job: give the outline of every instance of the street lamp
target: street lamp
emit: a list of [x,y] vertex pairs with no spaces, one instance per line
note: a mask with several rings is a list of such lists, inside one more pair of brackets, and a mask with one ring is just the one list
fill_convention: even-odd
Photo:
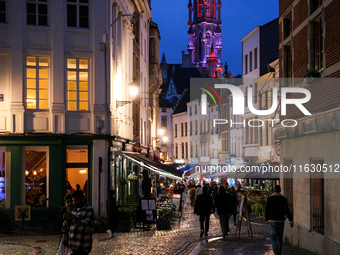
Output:
[[122,101],[116,100],[116,108],[120,107],[133,102],[133,101],[136,97],[138,92],[138,84],[134,81],[129,85],[130,87],[129,91],[132,98],[132,100],[130,101]]
[[168,141],[168,137],[164,136],[163,138],[163,142],[166,143]]

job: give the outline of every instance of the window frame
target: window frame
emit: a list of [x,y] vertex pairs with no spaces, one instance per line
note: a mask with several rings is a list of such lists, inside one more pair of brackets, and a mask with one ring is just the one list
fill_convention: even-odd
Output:
[[[49,2],[48,0],[44,1],[40,0],[26,0],[26,25],[39,26],[49,26],[49,19],[48,21],[49,15],[49,7],[48,9]],[[35,13],[28,13],[28,7],[29,3],[31,5],[35,5]],[[46,14],[39,14],[40,6],[46,6]],[[29,15],[35,16],[35,22],[34,24],[30,24],[28,23],[29,19]],[[40,17],[43,17],[46,16],[46,24],[40,24]]]
[[[74,0],[77,2],[71,2],[68,0],[67,0],[66,5],[67,5],[66,14],[66,22],[67,28],[87,29],[91,28],[90,27],[90,1],[88,0],[88,2],[86,3],[82,3],[79,1],[85,1],[83,0]],[[86,6],[88,7],[87,20],[87,26],[80,26],[80,18],[83,16],[80,16],[80,10],[82,6]],[[69,15],[69,12],[68,7],[71,6],[76,6],[76,16],[75,14],[76,21],[76,25],[74,26],[69,25],[69,17],[74,15]],[[86,17],[85,15],[84,17]]]
[[[49,105],[50,83],[50,57],[48,56],[38,55],[40,56],[32,55],[26,55],[25,58],[25,99],[26,97],[25,104],[26,110],[41,110],[45,111],[49,109]],[[34,79],[35,81],[35,99],[36,103],[35,104],[35,108],[28,108],[28,100],[30,100],[28,97],[28,90],[33,89],[28,87],[28,80],[32,80]],[[40,90],[47,90],[47,108],[41,108],[40,103]],[[41,80],[46,80],[45,78],[40,78],[40,70],[48,69],[47,70],[47,89],[41,89]],[[40,66],[39,63],[40,58],[47,58],[48,62],[47,66]],[[35,69],[35,78],[28,78],[28,69]],[[28,65],[27,62],[29,57],[33,57],[36,58],[35,62],[35,66]]]
[[[0,2],[3,2],[4,4],[4,10],[0,11],[0,24],[6,24],[7,22],[7,0],[0,0]],[[5,20],[1,21],[1,15],[3,12],[4,19]]]
[[[90,74],[91,62],[90,58],[69,57],[67,57],[66,60],[66,86],[67,86],[66,90],[67,96],[66,94],[67,102],[67,111],[70,112],[89,112],[90,108]],[[87,91],[83,90],[80,90],[80,82],[86,82],[80,80],[79,75],[80,72],[87,72]],[[76,101],[76,106],[77,104],[76,110],[70,110],[69,105],[70,100],[69,97],[69,92],[71,92],[72,91],[76,91],[76,96],[77,94],[76,100],[72,100],[72,101]],[[84,100],[80,100],[80,93],[81,93],[83,92],[87,93],[87,110],[80,110],[80,102],[85,102]],[[69,59],[75,59],[76,61],[76,68],[68,68],[67,63]],[[83,68],[85,69],[79,67],[79,60],[87,60],[87,69]],[[69,90],[69,81],[71,81],[76,82],[76,90]],[[69,72],[76,72],[76,80],[69,80],[68,73]]]

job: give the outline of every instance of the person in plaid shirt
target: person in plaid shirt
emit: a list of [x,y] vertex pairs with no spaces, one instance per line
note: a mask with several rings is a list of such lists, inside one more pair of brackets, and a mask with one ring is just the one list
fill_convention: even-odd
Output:
[[85,198],[83,192],[79,190],[72,192],[73,202],[75,206],[71,213],[67,215],[68,219],[72,220],[69,231],[69,248],[73,251],[72,255],[86,255],[90,253],[92,248],[92,226],[95,217],[93,208],[88,204],[85,203]]

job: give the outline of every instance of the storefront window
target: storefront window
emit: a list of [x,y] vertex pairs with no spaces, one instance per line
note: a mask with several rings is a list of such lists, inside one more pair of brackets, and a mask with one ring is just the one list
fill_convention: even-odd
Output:
[[67,182],[66,187],[66,194],[69,194],[78,189],[82,190],[84,193],[86,197],[87,195],[87,184],[88,168],[67,168],[66,171],[66,178]]
[[0,208],[5,208],[5,151],[0,149]]
[[47,151],[34,150],[26,149],[26,161],[25,174],[26,204],[31,206],[34,207],[47,207],[47,175],[48,171],[47,166]]
[[66,194],[70,194],[74,191],[78,189],[83,191],[87,200],[88,188],[87,189],[88,184],[88,147],[85,145],[76,145],[78,146],[69,145],[67,146],[66,161],[67,165],[66,174]]
[[66,161],[68,163],[88,163],[88,150],[87,146],[67,146],[67,150]]

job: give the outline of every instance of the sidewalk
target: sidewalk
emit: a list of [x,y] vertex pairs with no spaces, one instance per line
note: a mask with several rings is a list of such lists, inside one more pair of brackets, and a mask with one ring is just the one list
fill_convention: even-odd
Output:
[[[162,254],[224,254],[273,254],[270,243],[268,226],[257,221],[252,226],[254,240],[248,239],[246,225],[242,226],[240,239],[234,237],[235,227],[230,223],[231,234],[224,240],[221,239],[221,231],[219,226],[219,222],[212,214],[211,218],[209,235],[207,239],[202,239],[198,236],[200,235],[198,216],[193,214],[193,209],[188,202],[184,207],[183,215],[181,221],[175,221],[171,230],[163,231],[144,231],[125,233],[118,233],[115,238],[108,238],[107,234],[93,234],[94,243],[91,254],[153,254],[157,255]],[[20,236],[0,235],[0,255],[9,254],[55,254],[60,236],[56,235],[40,235],[36,236],[30,235]],[[283,250],[283,254],[313,255],[312,254],[290,245],[284,245]],[[196,253],[192,253],[194,249]]]

